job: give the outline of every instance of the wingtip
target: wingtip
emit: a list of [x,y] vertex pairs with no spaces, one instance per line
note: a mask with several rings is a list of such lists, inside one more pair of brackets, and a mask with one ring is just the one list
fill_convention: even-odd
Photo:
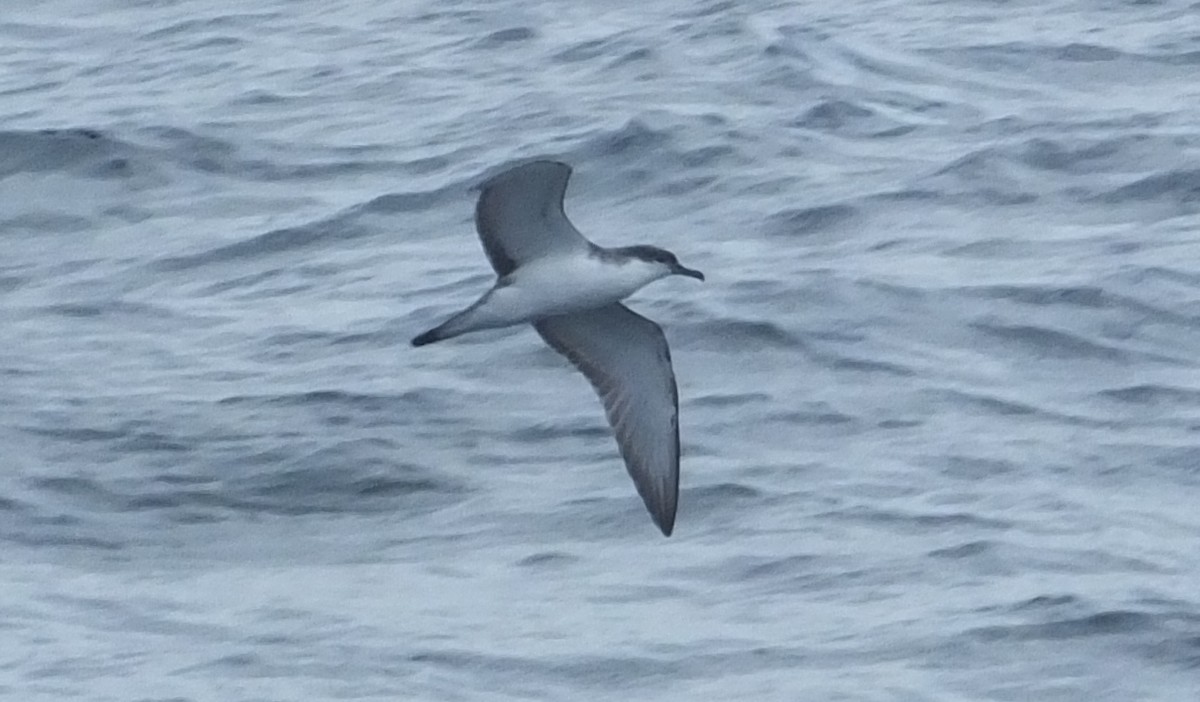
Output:
[[653,522],[660,530],[665,537],[670,537],[673,532],[675,521],[675,513],[672,509],[671,511],[662,513],[651,512],[651,517]]

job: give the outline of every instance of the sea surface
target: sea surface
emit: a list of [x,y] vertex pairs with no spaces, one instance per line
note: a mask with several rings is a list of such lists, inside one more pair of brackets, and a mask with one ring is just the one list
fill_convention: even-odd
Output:
[[[341,700],[1170,701],[1200,700],[1200,2],[1094,0],[758,2],[669,1],[9,0],[0,13],[0,700],[128,701]],[[644,512],[588,383],[526,327],[482,333],[415,350],[408,339],[474,300],[494,279],[472,228],[473,186],[505,164],[538,155],[573,164],[566,211],[600,245],[658,244],[709,278],[658,281],[628,303],[665,327],[680,387],[684,477],[675,536],[663,538]]]

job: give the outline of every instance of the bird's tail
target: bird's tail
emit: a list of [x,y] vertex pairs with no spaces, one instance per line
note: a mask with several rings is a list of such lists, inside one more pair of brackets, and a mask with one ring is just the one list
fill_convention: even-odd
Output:
[[474,329],[470,324],[472,314],[479,303],[477,303],[454,315],[439,325],[413,338],[411,342],[413,346],[422,346],[458,336]]
[[434,343],[449,337],[445,332],[445,323],[420,334],[412,339],[411,343],[414,347],[418,347]]
[[480,319],[478,312],[479,308],[492,296],[493,289],[467,308],[455,314],[441,324],[413,338],[411,342],[413,346],[422,346],[461,335],[467,332],[491,328],[504,325],[488,319]]

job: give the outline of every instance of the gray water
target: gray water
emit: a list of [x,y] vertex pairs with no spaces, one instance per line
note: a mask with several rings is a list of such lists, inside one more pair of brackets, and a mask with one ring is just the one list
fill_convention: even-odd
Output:
[[[32,0],[4,4],[0,32],[0,697],[15,700],[1172,700],[1200,699],[1200,3],[1182,1],[842,2],[428,2]],[[683,486],[675,536],[664,540],[643,511],[588,383],[526,328],[484,333],[416,350],[407,339],[474,299],[493,279],[472,228],[472,184],[507,161],[549,154],[575,166],[566,208],[580,228],[601,245],[656,243],[708,274],[708,283],[666,279],[633,296],[629,305],[664,325],[682,394]]]

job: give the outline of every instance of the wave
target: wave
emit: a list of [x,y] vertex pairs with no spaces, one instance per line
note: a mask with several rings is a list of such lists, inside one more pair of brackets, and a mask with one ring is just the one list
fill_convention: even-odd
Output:
[[971,631],[971,637],[987,641],[1015,640],[1019,641],[1042,640],[1059,640],[1147,631],[1155,627],[1154,617],[1145,613],[1126,610],[1110,610],[1075,618],[1066,618],[1038,624],[1023,624],[981,627]]
[[1112,204],[1166,200],[1184,206],[1200,202],[1200,169],[1176,169],[1147,176],[1099,195],[1097,199]]
[[1139,384],[1102,390],[1098,394],[1103,397],[1119,401],[1123,403],[1151,406],[1195,405],[1200,406],[1200,388],[1158,384]]
[[455,187],[445,187],[437,191],[418,193],[394,193],[378,196],[364,203],[350,207],[337,214],[302,225],[279,228],[232,243],[210,248],[197,253],[163,257],[151,264],[155,269],[166,272],[175,272],[239,261],[247,261],[317,248],[343,245],[349,242],[383,234],[379,227],[364,221],[369,216],[379,214],[391,214],[429,210],[447,200],[451,195],[460,196],[466,190],[465,183]]
[[858,209],[850,205],[840,203],[785,210],[774,214],[768,219],[766,229],[768,233],[777,236],[802,236],[819,232],[844,230],[858,213]]
[[1072,332],[1029,324],[1008,324],[989,322],[971,323],[972,328],[1002,342],[1006,342],[1037,357],[1065,359],[1089,359],[1125,363],[1142,354],[1091,340]]
[[671,335],[682,346],[695,349],[752,351],[768,349],[789,349],[798,350],[806,348],[803,342],[775,322],[727,318],[713,318],[705,320],[673,324]]
[[127,177],[137,172],[149,169],[153,163],[143,150],[131,143],[117,138],[101,130],[92,128],[73,128],[30,131],[0,131],[0,179],[22,173],[64,172],[90,178]]

